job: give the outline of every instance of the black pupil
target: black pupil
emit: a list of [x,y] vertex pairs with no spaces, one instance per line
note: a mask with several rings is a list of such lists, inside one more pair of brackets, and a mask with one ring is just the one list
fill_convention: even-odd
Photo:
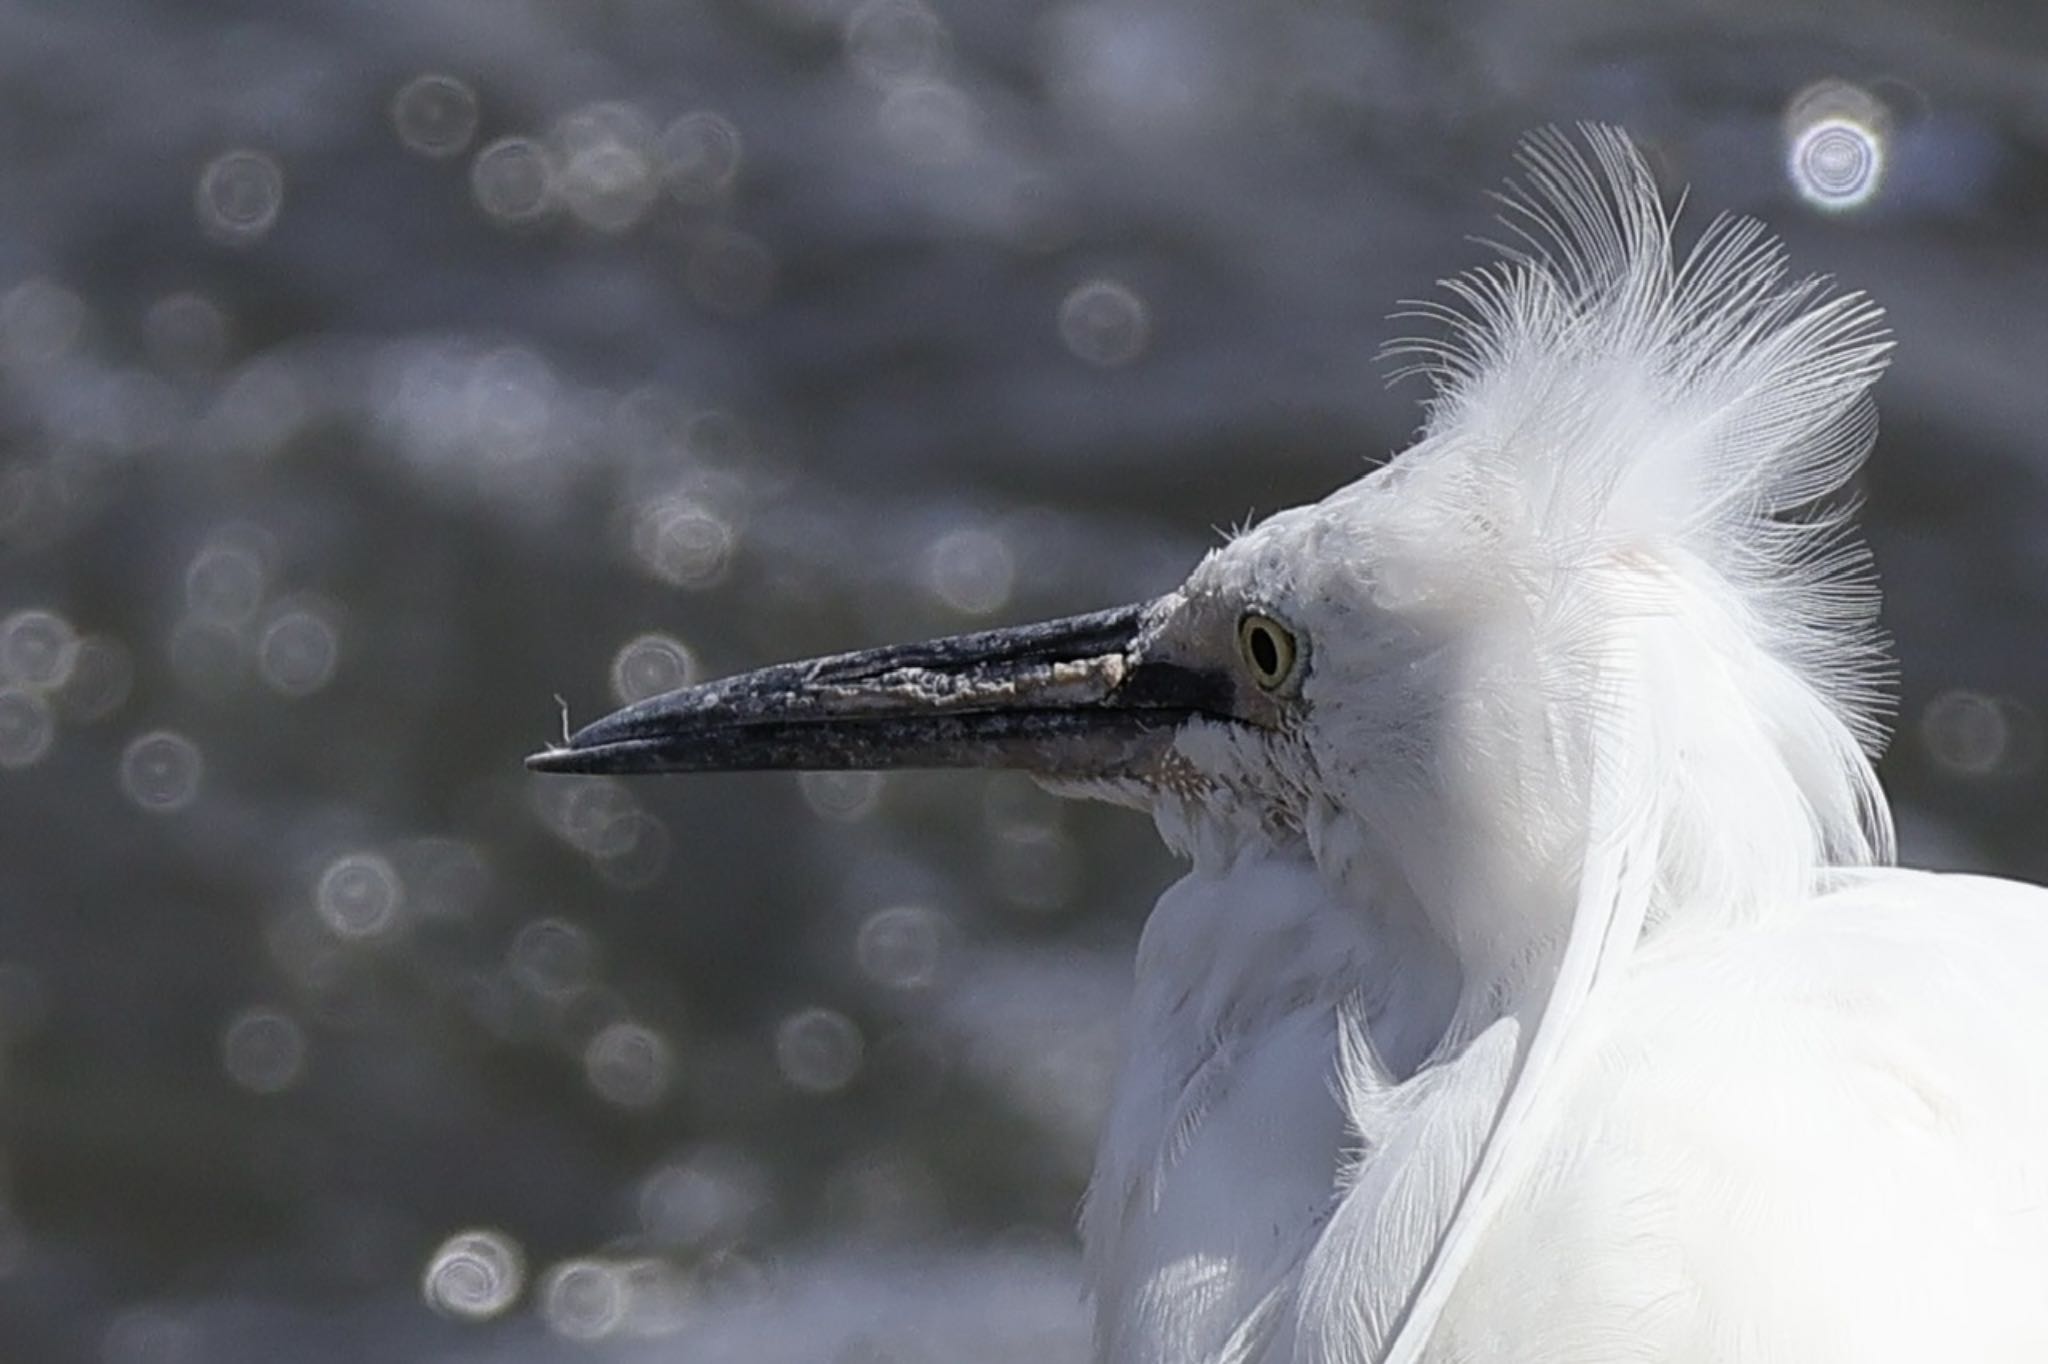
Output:
[[1255,665],[1263,675],[1270,676],[1278,673],[1280,662],[1278,645],[1271,628],[1263,625],[1254,625],[1250,630],[1249,647]]

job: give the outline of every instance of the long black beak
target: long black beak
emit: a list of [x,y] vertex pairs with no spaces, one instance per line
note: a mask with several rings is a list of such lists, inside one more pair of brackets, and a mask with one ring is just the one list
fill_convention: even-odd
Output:
[[1226,679],[1177,664],[1145,661],[1138,650],[1154,606],[1148,603],[1037,624],[778,665],[644,700],[584,727],[560,746],[529,756],[527,766],[541,772],[614,774],[737,770],[1007,767],[1067,778],[1143,776],[1153,768],[1180,723],[1199,714],[1223,715],[1230,695]]

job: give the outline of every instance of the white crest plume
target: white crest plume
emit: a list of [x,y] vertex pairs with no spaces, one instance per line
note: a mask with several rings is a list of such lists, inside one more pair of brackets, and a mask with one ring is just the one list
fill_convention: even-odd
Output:
[[1519,245],[1503,247],[1504,262],[1445,281],[1455,304],[1416,303],[1408,314],[1447,323],[1447,337],[1394,342],[1386,353],[1411,359],[1396,375],[1421,372],[1436,380],[1424,435],[1454,434],[1503,453],[1488,471],[1519,485],[1554,546],[1637,540],[1685,547],[1739,595],[1766,650],[1801,670],[1871,750],[1881,745],[1889,670],[1876,624],[1878,598],[1865,553],[1846,531],[1851,507],[1820,516],[1802,515],[1853,477],[1875,439],[1875,412],[1866,395],[1891,349],[1880,309],[1860,292],[1833,293],[1823,278],[1789,279],[1783,246],[1755,219],[1719,216],[1681,260],[1650,169],[1621,130],[1583,125],[1589,156],[1555,129],[1532,135],[1517,155],[1526,179],[1499,196]]

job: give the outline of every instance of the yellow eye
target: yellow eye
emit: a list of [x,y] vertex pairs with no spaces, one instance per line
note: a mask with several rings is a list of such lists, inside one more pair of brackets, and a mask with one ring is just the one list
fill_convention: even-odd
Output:
[[1294,671],[1297,657],[1297,645],[1293,632],[1272,617],[1256,612],[1248,612],[1239,620],[1238,641],[1241,657],[1258,685],[1267,692],[1277,689],[1288,680]]

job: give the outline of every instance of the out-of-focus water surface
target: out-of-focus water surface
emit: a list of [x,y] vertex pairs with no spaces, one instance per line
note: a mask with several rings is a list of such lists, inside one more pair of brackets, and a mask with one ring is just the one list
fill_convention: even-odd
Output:
[[1867,494],[1904,674],[1898,737],[1885,768],[1915,861],[2047,875],[2040,707],[2048,680],[2048,20],[2032,1],[1649,6],[1120,0],[490,0],[0,0],[0,1358],[51,1363],[391,1359],[1076,1360],[1087,1331],[1069,1230],[1103,1101],[1136,928],[1172,868],[1135,815],[1063,804],[1006,775],[727,777],[631,784],[529,777],[519,759],[557,731],[556,691],[580,718],[685,680],[787,656],[1112,604],[1168,587],[1224,526],[1326,490],[1405,441],[1420,393],[1381,382],[1391,307],[1470,262],[1517,136],[1546,121],[1623,121],[1696,207],[1768,217],[1806,269],[1833,272],[1888,304],[1900,340]]

